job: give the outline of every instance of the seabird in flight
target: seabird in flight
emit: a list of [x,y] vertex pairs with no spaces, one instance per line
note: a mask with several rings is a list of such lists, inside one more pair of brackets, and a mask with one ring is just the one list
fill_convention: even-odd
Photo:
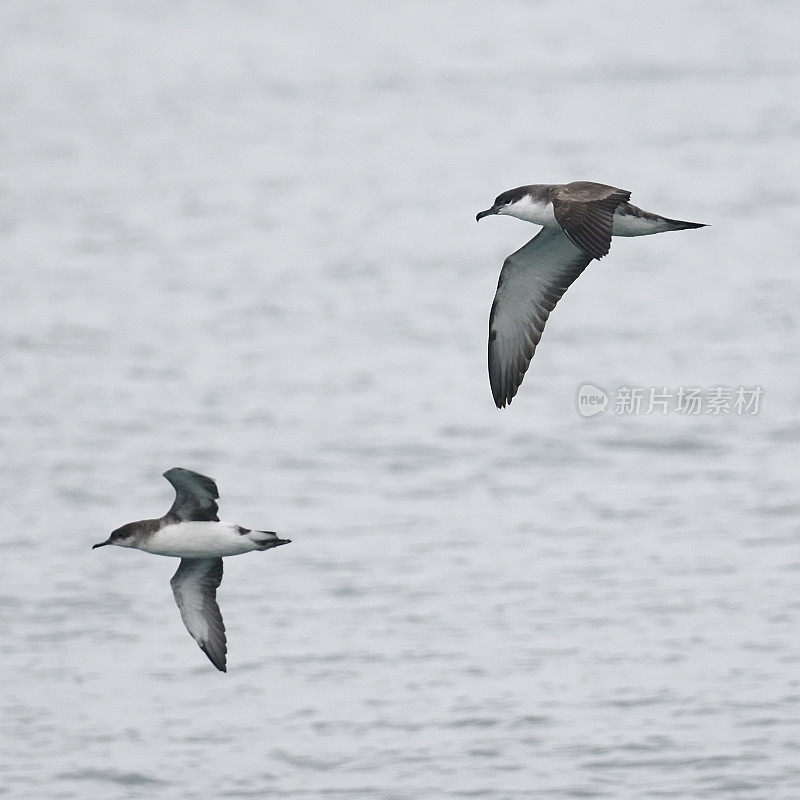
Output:
[[154,554],[181,558],[181,562],[170,582],[184,625],[218,671],[226,672],[226,632],[215,594],[223,575],[222,558],[255,550],[267,550],[291,542],[280,538],[273,532],[248,529],[238,525],[219,521],[217,500],[219,494],[214,480],[185,468],[175,467],[162,474],[176,490],[176,498],[168,512],[163,517],[128,523],[113,531],[107,540],[94,545],[92,549],[108,545],[133,548]]
[[489,321],[488,363],[491,388],[497,408],[504,408],[516,394],[542,335],[548,316],[564,293],[593,259],[600,259],[609,252],[612,236],[641,236],[663,232],[704,227],[704,224],[677,220],[644,211],[629,203],[630,192],[598,183],[580,181],[564,184],[547,184],[523,186],[499,194],[491,208],[477,214],[477,220],[489,215],[508,215],[543,226],[542,230],[528,243],[506,258],[501,271]]

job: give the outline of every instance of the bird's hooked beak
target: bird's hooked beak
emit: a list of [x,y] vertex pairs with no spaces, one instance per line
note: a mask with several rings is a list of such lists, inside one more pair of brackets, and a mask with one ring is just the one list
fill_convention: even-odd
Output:
[[96,548],[112,544],[110,536],[108,540],[93,545],[91,549],[96,549]]
[[476,221],[480,221],[480,219],[486,216],[498,214],[502,206],[495,204],[491,208],[484,211],[479,212],[476,216]]

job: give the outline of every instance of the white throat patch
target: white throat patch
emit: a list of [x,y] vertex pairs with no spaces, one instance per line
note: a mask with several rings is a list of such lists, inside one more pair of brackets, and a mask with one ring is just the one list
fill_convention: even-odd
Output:
[[557,225],[554,214],[552,202],[543,202],[534,200],[531,195],[525,195],[519,200],[504,207],[499,213],[511,216],[543,226],[553,226]]

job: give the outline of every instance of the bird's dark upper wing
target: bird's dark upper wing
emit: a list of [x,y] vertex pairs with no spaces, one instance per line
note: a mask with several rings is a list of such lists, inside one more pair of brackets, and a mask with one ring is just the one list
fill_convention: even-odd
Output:
[[519,387],[539,342],[549,314],[563,294],[592,260],[592,256],[573,244],[559,228],[545,228],[524,246],[506,259],[501,271],[489,321],[488,363],[490,383],[495,403],[499,409],[511,402]]
[[554,215],[557,221],[572,242],[594,258],[600,259],[610,251],[614,212],[618,205],[629,200],[630,192],[605,185],[588,182],[575,182],[557,187],[552,196]]
[[217,499],[219,495],[215,482],[210,478],[184,468],[175,467],[162,474],[172,484],[176,492],[176,497],[171,507],[165,516],[176,521],[219,521]]
[[222,558],[189,559],[184,557],[170,582],[182,619],[187,629],[203,651],[218,670],[225,672],[227,651],[225,629],[220,610],[216,600],[216,590],[221,582],[223,571]]

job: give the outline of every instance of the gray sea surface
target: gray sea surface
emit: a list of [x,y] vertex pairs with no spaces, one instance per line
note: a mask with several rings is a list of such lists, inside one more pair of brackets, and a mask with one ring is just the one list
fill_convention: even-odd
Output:
[[[800,194],[800,6],[793,2],[459,2],[335,3],[7,0],[0,5],[0,241],[2,248],[0,343],[0,631],[0,793],[16,798],[490,798],[761,798],[800,798],[799,216]],[[526,380],[509,410],[494,409],[486,375],[487,317],[502,260],[537,231],[511,218],[473,219],[499,192],[523,183],[594,179],[627,189],[644,209],[711,224],[711,228],[615,242],[608,258],[592,264],[555,310]],[[178,464],[217,478],[223,519],[277,531],[294,542],[279,550],[227,559],[219,598],[229,634],[229,673],[215,671],[183,627],[168,584],[176,561],[117,548],[89,549],[121,523],[166,512],[173,495],[161,472]],[[762,387],[758,414],[618,413],[613,404],[592,419],[579,415],[575,396],[584,382],[604,388]]]

